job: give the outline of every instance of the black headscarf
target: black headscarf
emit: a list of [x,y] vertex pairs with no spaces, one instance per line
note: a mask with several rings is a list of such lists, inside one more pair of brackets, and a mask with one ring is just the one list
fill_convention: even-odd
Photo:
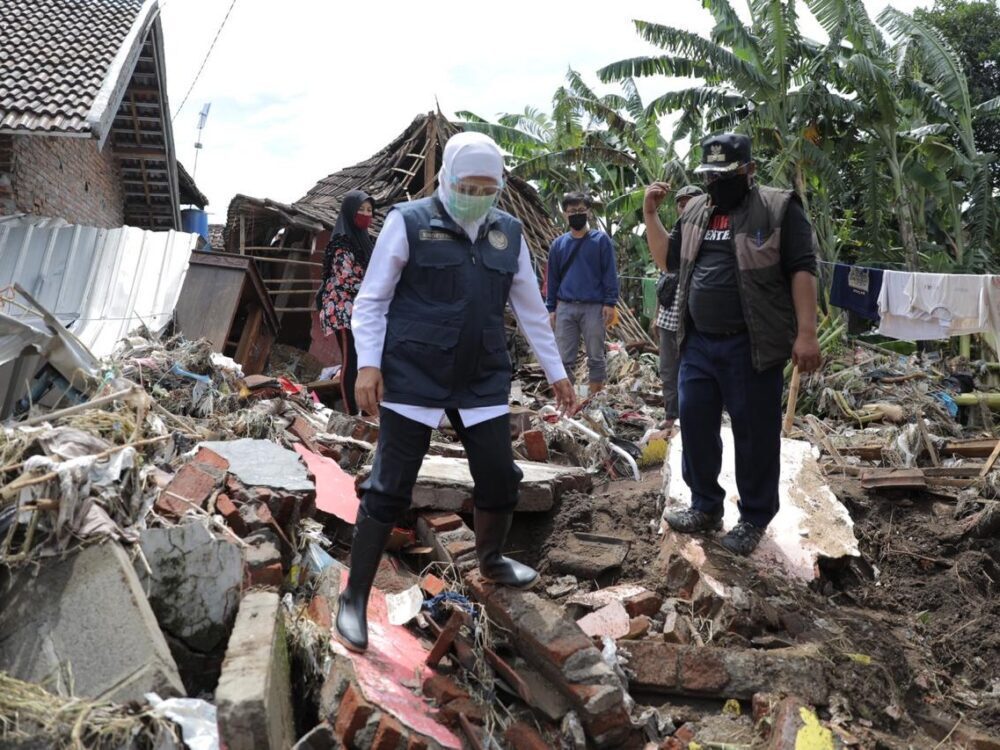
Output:
[[353,221],[354,217],[365,201],[370,202],[374,210],[375,202],[367,193],[361,190],[352,190],[345,195],[342,201],[339,216],[331,236],[343,235],[347,237],[357,262],[366,270],[372,254],[373,244],[369,231],[358,228]]

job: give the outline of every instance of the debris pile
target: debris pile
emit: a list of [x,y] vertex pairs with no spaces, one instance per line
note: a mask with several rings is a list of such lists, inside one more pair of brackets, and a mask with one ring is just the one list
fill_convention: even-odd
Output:
[[[997,583],[1000,578],[997,446],[988,405],[994,370],[866,350],[845,353],[802,382],[798,418],[783,445],[782,509],[760,548],[748,560],[732,558],[711,536],[677,536],[660,521],[666,508],[689,501],[681,475],[679,436],[665,434],[655,354],[621,346],[609,356],[610,383],[569,420],[552,413],[538,367],[524,364],[512,386],[512,440],[525,479],[507,553],[539,569],[541,582],[529,592],[492,585],[479,575],[471,527],[472,482],[461,444],[447,423],[435,432],[417,482],[411,512],[401,520],[382,559],[369,607],[370,647],[363,655],[346,650],[331,634],[359,501],[354,487],[369,471],[379,423],[330,411],[308,386],[316,365],[276,348],[273,374],[248,376],[208,344],[138,332],[120,343],[113,357],[100,363],[67,407],[55,391],[17,413],[0,436],[0,739],[55,747],[330,748],[785,748],[810,738],[815,747],[991,747],[1000,707]],[[724,430],[726,524],[734,521],[736,492],[728,430]]]

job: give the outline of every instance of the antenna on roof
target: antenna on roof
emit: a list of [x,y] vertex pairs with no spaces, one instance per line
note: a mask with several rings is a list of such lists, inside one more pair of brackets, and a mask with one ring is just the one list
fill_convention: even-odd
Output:
[[202,132],[206,124],[211,104],[210,102],[204,104],[199,114],[199,119],[197,129],[198,133],[196,142],[193,147],[196,149],[192,174],[192,182],[196,176],[199,152],[203,147],[202,140]]

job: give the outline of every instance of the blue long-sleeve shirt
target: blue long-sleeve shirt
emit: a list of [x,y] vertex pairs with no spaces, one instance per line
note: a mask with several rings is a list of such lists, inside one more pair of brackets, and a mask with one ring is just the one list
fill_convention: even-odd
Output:
[[550,312],[556,311],[558,301],[602,303],[607,306],[616,306],[619,296],[619,285],[614,248],[611,238],[604,232],[591,229],[584,238],[572,264],[567,271],[566,267],[571,251],[578,241],[567,232],[553,242],[549,253],[547,277],[547,295],[546,306]]

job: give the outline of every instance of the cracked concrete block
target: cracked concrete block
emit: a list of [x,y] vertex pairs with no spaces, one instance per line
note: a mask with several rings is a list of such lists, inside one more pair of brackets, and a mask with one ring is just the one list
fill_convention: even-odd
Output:
[[283,750],[293,746],[295,738],[291,696],[289,655],[278,593],[267,591],[252,591],[243,598],[229,643],[218,687],[215,695],[221,739],[229,750]]
[[308,477],[306,466],[295,452],[286,449],[269,440],[257,440],[246,438],[238,440],[201,443],[208,448],[229,462],[229,473],[234,474],[246,487],[269,487],[294,492],[315,490],[315,485]]
[[162,629],[195,651],[210,652],[224,643],[236,614],[243,575],[242,551],[228,540],[214,536],[199,520],[179,527],[148,529],[142,532],[139,544],[152,572],[151,576],[141,561],[136,560],[135,567]]
[[117,543],[109,542],[83,549],[64,558],[44,560],[39,567],[28,567],[10,574],[10,579],[0,581],[0,668],[23,681],[43,683],[53,692],[114,701],[142,700],[145,693],[154,692],[165,698],[185,693],[176,665],[127,554]]

